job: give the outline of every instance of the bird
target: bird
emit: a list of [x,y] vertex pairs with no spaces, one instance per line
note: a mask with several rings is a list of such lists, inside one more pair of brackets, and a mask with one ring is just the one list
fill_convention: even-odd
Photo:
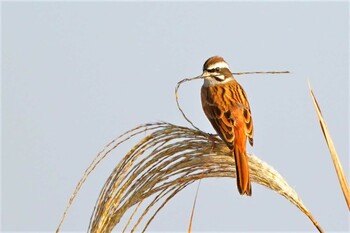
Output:
[[252,192],[249,170],[248,159],[246,148],[246,141],[248,140],[251,146],[253,146],[253,122],[250,108],[246,93],[240,84],[236,80],[230,70],[228,63],[221,56],[213,56],[206,60],[203,66],[203,72],[201,76],[204,80],[201,90],[201,99],[203,111],[220,138],[223,140],[231,151],[235,160],[237,185],[238,190],[241,195],[251,196]]

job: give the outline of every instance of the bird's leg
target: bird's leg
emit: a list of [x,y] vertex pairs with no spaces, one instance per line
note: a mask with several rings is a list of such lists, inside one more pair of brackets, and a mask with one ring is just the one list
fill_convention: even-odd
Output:
[[211,142],[211,149],[210,153],[212,153],[212,152],[215,147],[215,137],[219,136],[217,135],[219,134],[214,134],[208,133],[208,138]]

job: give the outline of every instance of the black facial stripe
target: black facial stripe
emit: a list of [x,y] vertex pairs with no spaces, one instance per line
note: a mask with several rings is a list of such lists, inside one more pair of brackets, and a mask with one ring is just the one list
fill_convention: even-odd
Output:
[[220,68],[214,68],[213,69],[209,69],[205,70],[211,73],[215,72],[219,72],[220,70]]
[[220,82],[225,81],[216,76],[212,76],[214,77],[216,81]]

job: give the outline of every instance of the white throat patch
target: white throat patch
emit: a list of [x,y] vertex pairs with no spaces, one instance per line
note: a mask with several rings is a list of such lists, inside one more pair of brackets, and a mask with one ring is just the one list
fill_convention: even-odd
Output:
[[219,85],[224,84],[233,80],[235,78],[231,77],[227,78],[226,79],[222,81],[217,81],[215,78],[211,77],[207,77],[209,78],[205,78],[204,81],[203,86],[207,87],[210,86]]

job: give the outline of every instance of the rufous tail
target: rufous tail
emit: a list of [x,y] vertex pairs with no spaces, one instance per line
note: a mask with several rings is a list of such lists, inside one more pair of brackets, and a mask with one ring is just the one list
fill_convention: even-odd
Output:
[[245,151],[237,145],[233,150],[233,152],[235,160],[236,168],[236,172],[237,186],[240,194],[243,195],[251,196],[252,192],[251,184],[250,180],[249,167],[248,162],[248,158]]

